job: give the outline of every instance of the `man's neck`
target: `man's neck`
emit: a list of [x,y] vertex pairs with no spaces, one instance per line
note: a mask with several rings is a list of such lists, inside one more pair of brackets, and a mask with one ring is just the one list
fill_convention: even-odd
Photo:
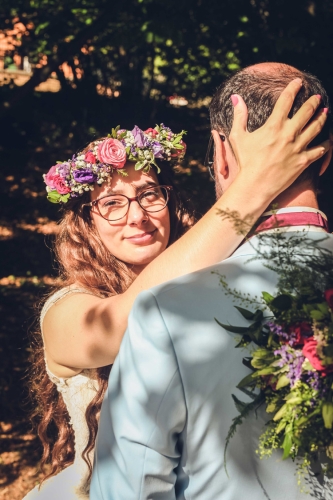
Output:
[[313,188],[301,189],[294,188],[290,188],[279,195],[272,203],[269,208],[277,208],[298,207],[296,206],[302,207],[319,208],[316,194]]

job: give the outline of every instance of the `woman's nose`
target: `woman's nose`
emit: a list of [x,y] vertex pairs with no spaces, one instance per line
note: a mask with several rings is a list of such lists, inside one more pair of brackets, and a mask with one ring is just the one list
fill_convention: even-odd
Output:
[[147,221],[148,217],[148,215],[146,211],[142,208],[136,200],[134,200],[130,202],[129,210],[127,216],[127,223],[130,224],[139,224],[139,223]]

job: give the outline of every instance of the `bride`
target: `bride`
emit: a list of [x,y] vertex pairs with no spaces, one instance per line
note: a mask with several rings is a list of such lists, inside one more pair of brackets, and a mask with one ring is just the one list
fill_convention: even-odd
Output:
[[[302,131],[320,102],[314,95],[291,120],[287,116],[300,85],[299,79],[291,82],[281,95],[272,115],[264,127],[250,134],[246,130],[247,109],[240,95],[234,109],[235,115],[230,139],[241,170],[234,183],[201,220],[190,228],[191,216],[182,202],[172,179],[172,163],[185,153],[182,133],[176,134],[163,125],[143,131],[136,127],[131,131],[114,129],[110,138],[101,138],[91,143],[72,159],[52,167],[44,177],[50,201],[62,203],[64,211],[55,245],[63,285],[45,302],[40,319],[42,335],[37,336],[31,379],[31,388],[36,400],[36,413],[39,417],[38,433],[43,445],[42,467],[46,470],[45,479],[26,496],[25,500],[88,499],[93,453],[98,425],[98,418],[111,366],[118,352],[131,307],[140,291],[174,278],[197,270],[227,258],[241,242],[242,238],[232,226],[232,222],[217,216],[217,211],[237,211],[239,215],[255,221],[276,196],[293,182],[306,167],[325,153],[329,147],[327,143],[309,150]],[[323,125],[326,115],[320,113],[307,128],[307,137],[316,135]],[[236,147],[232,138],[242,136],[240,151]]]

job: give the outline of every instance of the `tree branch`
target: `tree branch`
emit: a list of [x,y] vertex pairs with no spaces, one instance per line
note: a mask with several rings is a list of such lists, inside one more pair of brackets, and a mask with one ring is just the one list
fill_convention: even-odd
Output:
[[70,60],[77,54],[85,43],[94,37],[97,33],[105,28],[109,22],[112,13],[112,9],[104,9],[99,15],[93,23],[85,27],[78,33],[74,39],[68,42],[62,41],[58,44],[54,54],[48,58],[48,64],[35,70],[31,78],[23,85],[14,91],[9,101],[8,100],[2,104],[3,111],[6,111],[18,103],[21,99],[34,90],[36,86],[43,82],[49,77],[51,73],[57,70],[61,64]]

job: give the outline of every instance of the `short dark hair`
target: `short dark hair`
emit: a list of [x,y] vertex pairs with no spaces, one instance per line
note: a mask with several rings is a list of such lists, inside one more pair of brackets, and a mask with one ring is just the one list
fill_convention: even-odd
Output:
[[[210,105],[210,112],[211,128],[221,131],[228,137],[232,128],[233,116],[233,108],[230,98],[231,94],[240,94],[248,107],[248,130],[252,132],[263,125],[269,117],[280,94],[291,80],[298,77],[302,79],[303,85],[298,93],[291,110],[289,116],[293,116],[307,99],[313,95],[318,94],[322,97],[320,107],[329,107],[329,99],[327,93],[318,78],[311,74],[280,63],[274,71],[256,71],[255,68],[241,70],[224,81],[217,90]],[[310,181],[317,188],[322,159],[315,162],[302,173],[296,182]],[[308,146],[314,146],[329,138],[329,126],[328,119],[320,133]]]

